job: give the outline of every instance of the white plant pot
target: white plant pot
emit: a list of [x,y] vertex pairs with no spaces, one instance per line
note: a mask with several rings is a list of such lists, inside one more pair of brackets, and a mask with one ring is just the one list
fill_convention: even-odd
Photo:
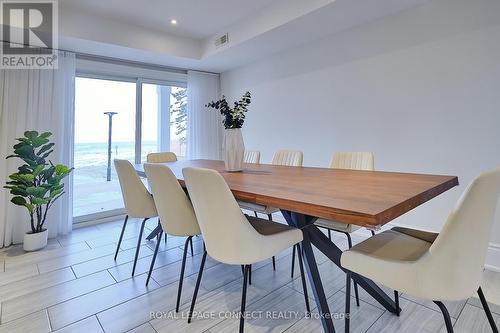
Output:
[[237,172],[243,170],[243,164],[245,148],[242,135],[241,128],[234,129],[226,129],[224,139],[224,154],[225,170],[231,172]]
[[35,251],[39,250],[43,248],[47,245],[48,233],[47,229],[44,229],[42,232],[36,233],[29,232],[24,235],[23,249],[26,251]]

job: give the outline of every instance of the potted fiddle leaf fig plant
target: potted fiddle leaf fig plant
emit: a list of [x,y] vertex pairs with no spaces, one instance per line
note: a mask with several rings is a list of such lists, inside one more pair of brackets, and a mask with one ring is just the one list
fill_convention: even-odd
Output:
[[241,131],[245,118],[245,114],[248,110],[248,106],[251,102],[251,94],[247,91],[239,101],[234,101],[234,108],[230,108],[224,95],[222,99],[217,101],[212,101],[205,106],[221,111],[219,112],[224,116],[223,123],[225,128],[224,143],[224,159],[226,171],[235,172],[243,171],[243,163],[245,148],[243,138]]
[[27,251],[33,251],[38,250],[46,246],[47,242],[48,232],[44,225],[46,221],[48,211],[61,196],[65,193],[63,179],[69,175],[73,169],[61,164],[54,164],[47,159],[52,152],[55,144],[50,142],[49,138],[53,133],[45,132],[40,134],[36,131],[26,131],[23,137],[15,140],[19,142],[13,146],[15,154],[7,156],[7,159],[14,158],[20,158],[24,163],[18,167],[18,171],[10,175],[5,187],[13,195],[11,202],[16,205],[25,207],[29,213],[31,230],[24,235],[23,249]]

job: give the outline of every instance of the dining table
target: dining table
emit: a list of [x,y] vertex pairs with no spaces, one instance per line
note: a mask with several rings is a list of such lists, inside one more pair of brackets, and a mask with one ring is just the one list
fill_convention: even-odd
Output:
[[[343,251],[325,235],[314,223],[319,218],[360,226],[373,230],[378,230],[387,223],[458,185],[458,176],[378,171],[367,171],[311,167],[295,167],[264,164],[245,164],[242,172],[229,172],[224,170],[224,162],[217,160],[197,159],[163,163],[172,170],[182,187],[186,188],[182,171],[186,167],[206,168],[218,171],[223,177],[237,200],[279,208],[288,225],[301,229],[303,233],[302,252],[306,271],[309,279],[324,331],[329,333],[335,330],[321,278],[313,249],[315,247],[343,271],[340,260]],[[394,300],[390,297],[373,281],[358,274],[351,272],[353,280],[387,310],[395,314],[400,313]],[[143,164],[135,164],[135,170],[140,176],[146,177]]]

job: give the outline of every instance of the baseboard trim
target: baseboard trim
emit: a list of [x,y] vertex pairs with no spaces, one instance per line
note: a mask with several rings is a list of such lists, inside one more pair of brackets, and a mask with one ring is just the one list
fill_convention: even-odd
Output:
[[500,272],[500,244],[498,244],[490,243],[488,249],[487,253],[486,260],[485,268],[496,272]]
[[87,221],[75,223],[73,225],[73,229],[77,229],[94,225],[110,222],[119,220],[123,220],[125,218],[126,214],[118,214],[120,215],[115,215]]

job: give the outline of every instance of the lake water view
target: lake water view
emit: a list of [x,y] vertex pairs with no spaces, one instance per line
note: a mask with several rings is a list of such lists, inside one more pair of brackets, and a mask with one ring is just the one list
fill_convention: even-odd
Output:
[[[120,187],[114,166],[115,165],[111,164],[111,181],[106,181],[107,167],[107,151],[108,147],[106,142],[101,142],[97,143],[76,143],[74,147],[74,165],[75,169],[73,173],[74,194],[73,197],[73,216],[77,217],[101,212],[123,208],[123,204]],[[116,159],[125,159],[134,162],[135,150],[135,142],[114,142],[112,145],[112,151],[111,160]],[[145,162],[148,153],[158,151],[157,143],[154,141],[142,142],[142,161]],[[172,141],[171,146],[172,150],[180,157],[184,156],[185,149],[185,145]]]

